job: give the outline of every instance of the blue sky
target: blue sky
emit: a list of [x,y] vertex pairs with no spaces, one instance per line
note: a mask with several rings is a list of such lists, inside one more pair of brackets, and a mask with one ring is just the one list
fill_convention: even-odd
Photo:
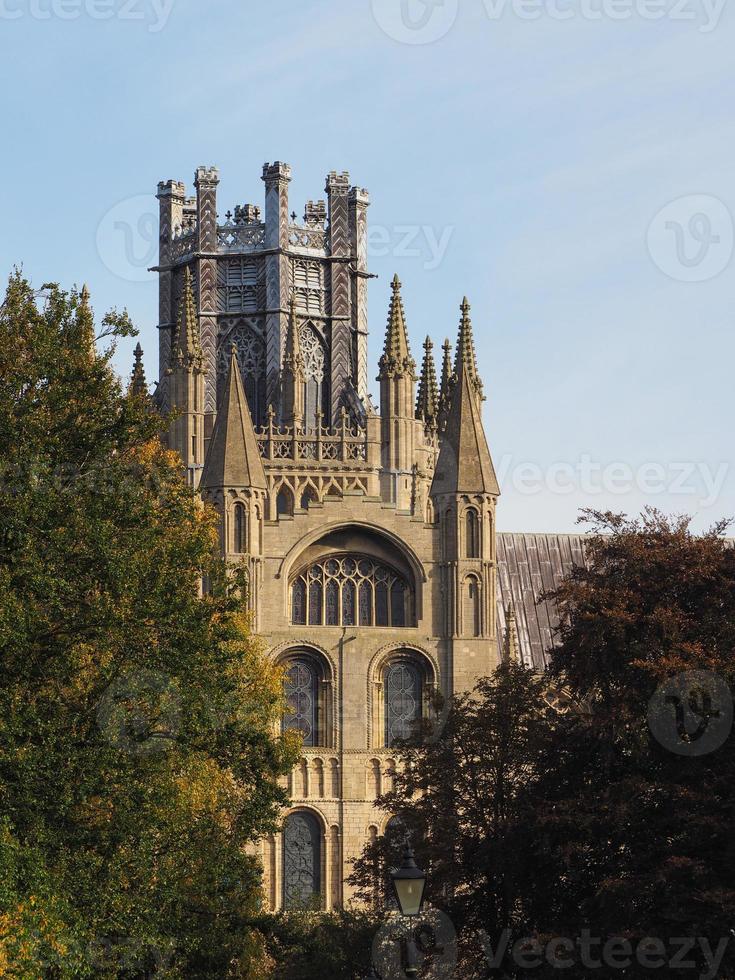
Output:
[[[480,367],[486,389],[485,424],[504,493],[497,513],[501,530],[573,531],[578,508],[588,506],[636,512],[646,501],[669,511],[694,513],[698,528],[735,513],[735,458],[732,422],[735,173],[734,12],[718,0],[414,0],[270,0],[0,0],[0,98],[3,138],[1,272],[20,261],[33,281],[89,282],[96,311],[126,306],[140,328],[149,379],[156,377],[156,277],[146,273],[158,179],[179,178],[190,186],[196,165],[213,163],[221,169],[220,209],[262,200],[262,162],[283,159],[293,165],[292,204],[300,214],[306,199],[322,196],[326,172],[344,169],[371,192],[372,243],[370,308],[373,363],[380,352],[392,272],[402,277],[411,341],[418,361],[424,336],[455,338],[462,294],[470,297]],[[127,373],[134,341],[121,346],[116,364]]]

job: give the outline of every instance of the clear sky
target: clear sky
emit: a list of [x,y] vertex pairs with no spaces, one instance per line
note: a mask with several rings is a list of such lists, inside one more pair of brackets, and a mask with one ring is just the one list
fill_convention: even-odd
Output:
[[[400,275],[414,355],[419,361],[423,336],[455,339],[462,295],[469,295],[485,394],[485,424],[503,491],[497,517],[502,530],[573,531],[580,506],[636,511],[647,501],[669,511],[694,513],[698,528],[735,513],[735,458],[733,428],[735,141],[734,85],[735,11],[722,0],[197,0],[0,0],[1,201],[0,269],[4,277],[17,262],[35,282],[89,283],[97,314],[112,306],[127,307],[140,329],[149,379],[157,378],[157,286],[145,267],[155,261],[155,188],[161,178],[191,180],[197,164],[216,164],[221,171],[220,212],[239,203],[262,203],[261,164],[278,159],[293,165],[292,205],[300,215],[306,199],[322,197],[326,172],[346,170],[371,192],[371,343],[373,366],[381,349],[392,272]],[[115,363],[129,372],[134,340],[122,346]]]

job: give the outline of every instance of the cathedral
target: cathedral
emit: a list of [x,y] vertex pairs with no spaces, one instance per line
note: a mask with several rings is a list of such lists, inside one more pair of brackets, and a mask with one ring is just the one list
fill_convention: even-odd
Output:
[[[281,724],[303,735],[303,756],[288,778],[290,804],[280,833],[260,845],[269,908],[337,908],[352,897],[346,879],[365,842],[384,831],[386,818],[373,801],[390,787],[395,765],[393,746],[433,710],[434,691],[446,697],[469,689],[505,656],[541,667],[554,625],[553,611],[537,598],[582,557],[577,535],[498,534],[495,529],[499,487],[482,421],[483,386],[477,370],[469,302],[460,302],[455,344],[443,341],[439,377],[429,336],[418,364],[409,347],[401,284],[395,276],[379,366],[379,406],[368,394],[368,193],[342,173],[328,174],[324,200],[307,201],[301,221],[289,206],[290,167],[280,161],[263,167],[264,205],[241,204],[219,217],[216,168],[197,168],[192,197],[178,180],[158,184],[160,210],[158,407],[178,412],[167,439],[180,454],[190,482],[220,514],[222,556],[246,567],[253,627],[283,670],[287,708]],[[144,387],[140,347],[132,383]]]

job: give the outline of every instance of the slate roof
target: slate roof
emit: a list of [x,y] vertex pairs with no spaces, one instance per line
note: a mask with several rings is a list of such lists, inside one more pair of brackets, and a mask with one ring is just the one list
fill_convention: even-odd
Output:
[[505,635],[508,603],[512,600],[515,608],[518,638],[523,662],[541,669],[545,666],[547,652],[553,642],[553,631],[558,623],[558,616],[552,603],[539,601],[539,595],[558,586],[574,565],[584,565],[584,535],[572,534],[543,534],[498,532],[497,538],[498,579],[497,600],[497,630],[499,654],[502,656]]

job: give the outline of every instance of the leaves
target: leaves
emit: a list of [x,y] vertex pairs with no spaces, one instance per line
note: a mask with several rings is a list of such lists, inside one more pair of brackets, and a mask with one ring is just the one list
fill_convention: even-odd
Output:
[[[6,815],[6,847],[0,854],[0,955],[19,976],[41,975],[51,961],[57,976],[244,976],[264,953],[246,922],[259,905],[259,868],[245,846],[275,826],[285,798],[278,779],[290,768],[296,749],[274,734],[280,710],[279,679],[250,630],[240,599],[241,575],[230,575],[216,555],[217,519],[185,484],[176,458],[159,441],[164,422],[143,399],[126,396],[109,365],[110,352],[96,352],[91,310],[82,296],[49,285],[40,299],[16,272],[0,309],[0,594],[0,812]],[[103,322],[102,337],[128,336],[132,330],[126,316],[110,315]],[[206,572],[213,592],[201,598],[200,581]]]

